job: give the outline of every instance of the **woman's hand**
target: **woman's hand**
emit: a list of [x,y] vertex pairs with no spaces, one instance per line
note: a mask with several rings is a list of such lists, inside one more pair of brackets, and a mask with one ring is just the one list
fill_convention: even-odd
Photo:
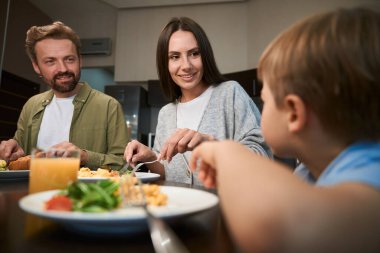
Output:
[[191,151],[200,144],[205,141],[215,140],[216,139],[212,136],[205,134],[189,129],[177,129],[175,133],[171,135],[169,139],[165,142],[160,152],[160,158],[163,160],[167,160],[170,162],[172,158],[178,153],[183,153],[187,151]]
[[148,147],[141,143],[136,140],[131,140],[133,141],[129,142],[125,149],[124,156],[126,162],[130,164],[134,167],[137,163],[142,162],[152,161],[157,159],[157,157],[155,153]]

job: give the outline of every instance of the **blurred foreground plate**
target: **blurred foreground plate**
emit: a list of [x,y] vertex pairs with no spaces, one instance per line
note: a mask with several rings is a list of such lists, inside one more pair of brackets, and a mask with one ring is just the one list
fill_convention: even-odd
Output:
[[[58,192],[58,190],[53,190],[34,194],[23,197],[19,202],[19,206],[25,211],[32,214],[55,221],[63,225],[68,229],[79,233],[104,234],[130,234],[147,230],[146,215],[142,208],[134,207],[119,208],[109,212],[99,213],[68,212],[56,211],[49,211],[45,210],[45,202]],[[169,203],[165,206],[149,206],[150,210],[157,216],[167,221],[181,217],[190,215],[210,209],[217,205],[219,200],[215,194],[200,190],[187,188],[167,186],[160,186],[161,192],[167,194]]]

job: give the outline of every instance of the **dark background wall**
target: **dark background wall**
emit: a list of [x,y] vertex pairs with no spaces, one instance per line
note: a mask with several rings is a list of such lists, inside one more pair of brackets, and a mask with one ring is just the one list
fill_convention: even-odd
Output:
[[[29,59],[26,54],[24,47],[26,32],[32,25],[44,25],[52,22],[52,19],[33,5],[28,0],[11,0],[10,3],[8,26],[6,37],[7,38],[6,42],[4,55],[3,70],[34,82],[42,84],[36,74],[35,74]],[[6,15],[6,7],[9,0],[1,0],[0,9],[0,38],[2,43],[4,34],[4,27]]]
[[[3,59],[3,63],[1,71],[0,94],[0,140],[6,140],[13,137],[17,127],[17,121],[22,108],[24,104],[31,96],[40,92],[41,88],[44,90],[46,86],[42,83],[34,72],[30,61],[25,52],[24,45],[27,30],[33,25],[44,25],[52,22],[51,18],[36,8],[26,0],[0,0],[0,55]],[[6,38],[5,47],[3,52],[4,38]],[[8,12],[8,3],[10,3]]]

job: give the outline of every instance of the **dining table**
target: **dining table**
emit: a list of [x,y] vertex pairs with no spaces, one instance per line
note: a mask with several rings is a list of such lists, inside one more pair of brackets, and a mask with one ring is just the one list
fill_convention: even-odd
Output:
[[[155,252],[148,229],[126,234],[88,234],[81,231],[76,231],[70,230],[61,224],[49,220],[45,221],[48,225],[34,228],[28,223],[29,219],[42,219],[26,212],[19,207],[19,200],[28,195],[28,179],[22,180],[12,180],[0,181],[0,253],[23,253],[27,252],[34,253],[41,253],[48,252],[61,253],[89,252],[93,253],[130,252]],[[169,225],[183,243],[189,252],[205,253],[216,252],[220,253],[239,252],[227,228],[227,225],[223,217],[220,202],[216,205],[206,210],[182,217],[168,223]],[[182,183],[159,180],[152,183],[162,186],[181,187],[195,189],[210,192],[213,194],[217,194],[216,190],[210,190],[200,186],[193,185]]]

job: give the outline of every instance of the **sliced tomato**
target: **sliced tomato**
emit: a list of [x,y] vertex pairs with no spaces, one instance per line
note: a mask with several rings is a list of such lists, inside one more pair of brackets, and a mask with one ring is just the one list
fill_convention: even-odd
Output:
[[60,195],[53,197],[45,203],[46,210],[68,211],[71,211],[73,203],[72,203],[71,199],[66,196]]

